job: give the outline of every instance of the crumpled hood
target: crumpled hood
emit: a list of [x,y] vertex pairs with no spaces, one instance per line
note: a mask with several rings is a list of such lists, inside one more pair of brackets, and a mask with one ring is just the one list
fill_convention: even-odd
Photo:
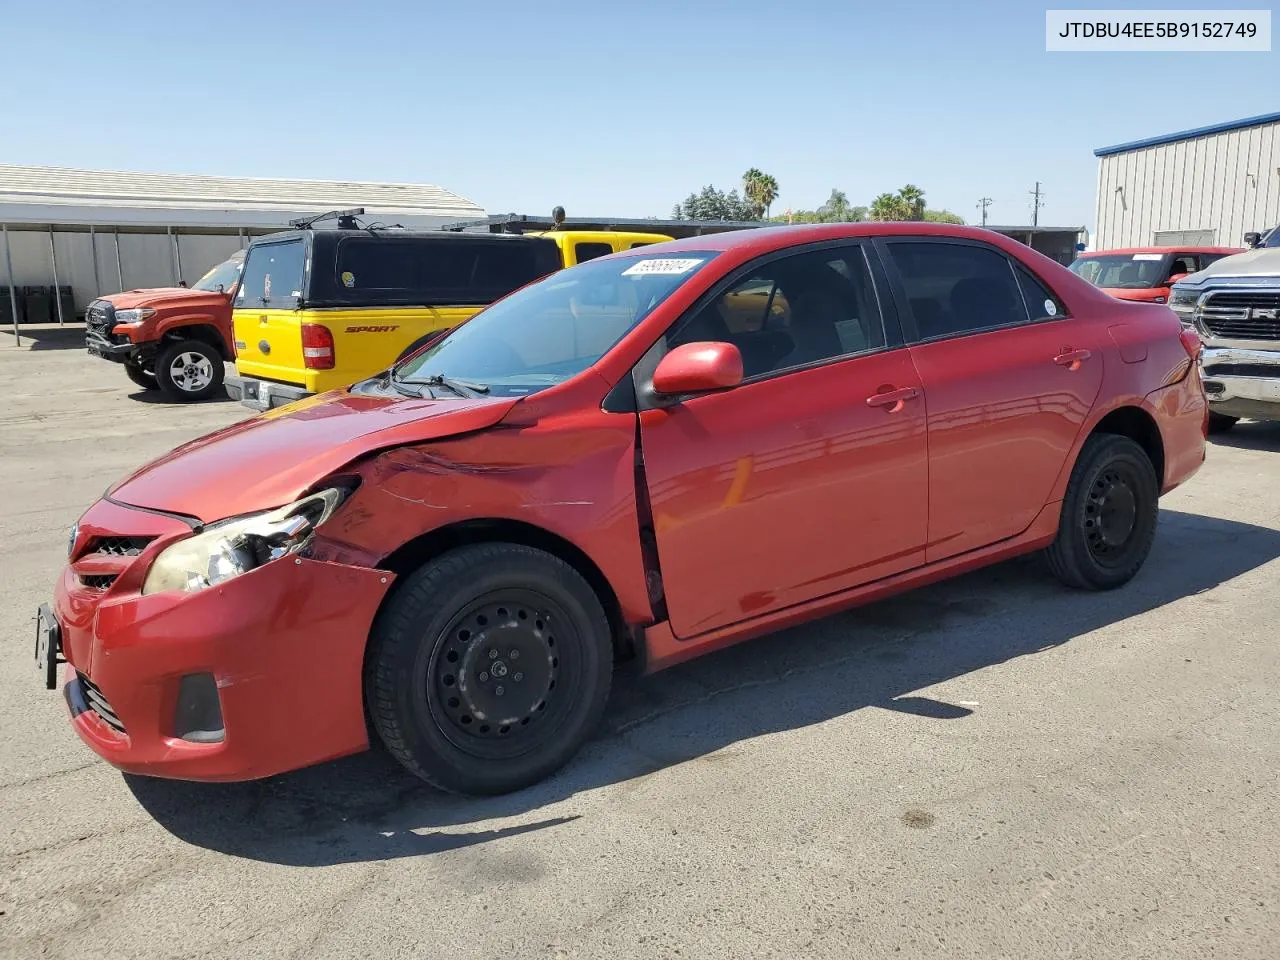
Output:
[[230,302],[226,294],[219,294],[215,291],[196,290],[182,287],[163,287],[161,288],[139,288],[98,298],[108,301],[118,310],[149,306],[154,308],[162,305],[193,304],[203,301],[213,304]]
[[116,502],[195,517],[206,523],[283,505],[351,461],[376,450],[432,440],[490,427],[499,422],[519,399],[402,399],[351,395],[343,391],[332,391],[251,418],[186,444],[143,467],[107,491]]
[[1280,276],[1280,247],[1254,249],[1217,260],[1203,270],[1191,275],[1179,284],[1199,285],[1209,280],[1221,277],[1244,276]]

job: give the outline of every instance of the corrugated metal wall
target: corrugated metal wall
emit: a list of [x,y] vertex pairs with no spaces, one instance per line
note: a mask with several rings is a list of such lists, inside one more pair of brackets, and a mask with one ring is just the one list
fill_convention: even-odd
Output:
[[1264,231],[1280,223],[1280,122],[1227,132],[1100,157],[1094,248],[1100,250],[1121,247],[1155,245],[1157,231],[1213,231],[1213,245],[1242,246],[1245,231]]

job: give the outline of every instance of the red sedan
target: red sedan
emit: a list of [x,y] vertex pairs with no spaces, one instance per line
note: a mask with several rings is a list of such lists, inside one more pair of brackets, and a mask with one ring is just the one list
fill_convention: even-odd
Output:
[[1025,246],[981,229],[919,223],[796,226],[698,237],[610,256],[549,276],[507,297],[392,369],[369,380],[270,412],[180,447],[112,487],[71,531],[68,563],[39,619],[38,662],[52,688],[60,654],[74,730],[97,753],[125,771],[202,781],[258,778],[368,748],[370,730],[407,768],[441,787],[474,794],[510,791],[548,776],[573,755],[604,712],[614,660],[637,655],[650,672],[747,638],[1036,550],[1065,584],[1090,591],[1121,587],[1143,566],[1155,534],[1159,497],[1189,478],[1203,462],[1207,406],[1195,365],[1199,343],[1166,307],[1117,301]]

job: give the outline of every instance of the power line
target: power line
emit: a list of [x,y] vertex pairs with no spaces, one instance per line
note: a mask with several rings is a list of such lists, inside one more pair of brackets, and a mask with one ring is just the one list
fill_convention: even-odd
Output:
[[982,197],[976,206],[981,209],[981,225],[985,228],[988,221],[988,208],[993,201],[988,197]]

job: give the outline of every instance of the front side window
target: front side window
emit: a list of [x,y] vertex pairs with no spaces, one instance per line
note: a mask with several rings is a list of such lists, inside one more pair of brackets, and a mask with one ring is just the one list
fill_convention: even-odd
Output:
[[394,375],[401,385],[440,376],[481,386],[494,396],[523,396],[556,385],[586,370],[717,254],[713,252],[682,251],[676,256],[661,258],[641,255],[593,262],[560,271],[522,289],[475,315],[432,347],[395,369]]
[[295,309],[302,295],[304,268],[304,246],[301,238],[283,242],[256,244],[250,247],[235,302],[237,307]]
[[771,261],[741,280],[697,311],[668,338],[668,348],[696,341],[730,342],[737,346],[743,358],[744,377],[751,378],[795,367],[884,347],[886,341],[882,320],[862,248],[855,247],[798,254]]
[[1264,239],[1261,245],[1262,247],[1271,248],[1280,247],[1280,225],[1272,229]]
[[1011,263],[1003,254],[984,246],[932,241],[889,241],[887,245],[902,282],[919,339],[923,340],[968,334],[1028,322],[1029,318]]

